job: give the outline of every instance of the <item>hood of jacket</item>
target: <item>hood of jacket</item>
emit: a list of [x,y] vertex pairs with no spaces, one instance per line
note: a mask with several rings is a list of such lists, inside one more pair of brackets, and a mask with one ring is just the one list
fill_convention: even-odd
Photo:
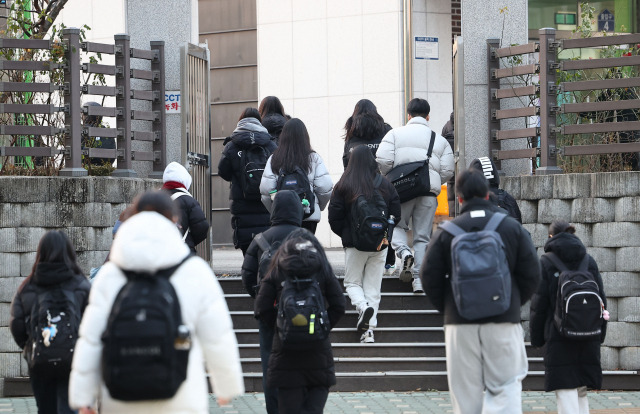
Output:
[[33,277],[33,282],[39,286],[51,286],[60,284],[72,278],[74,274],[67,266],[65,263],[45,263],[47,262],[37,264]]
[[136,214],[124,222],[120,227],[114,239],[110,254],[110,260],[120,268],[133,271],[154,273],[155,271],[176,265],[190,253],[189,247],[183,241],[176,224],[158,213],[146,211]]
[[271,217],[271,225],[294,224],[292,225],[301,226],[303,217],[303,211],[299,196],[293,190],[282,190],[277,192],[273,202]]
[[187,190],[189,189],[192,182],[192,178],[191,176],[184,166],[176,162],[170,162],[165,169],[163,175],[163,183],[170,181],[178,182],[184,185]]
[[579,238],[573,234],[562,232],[547,240],[544,247],[544,252],[552,252],[558,256],[565,264],[576,264],[580,262],[586,253],[586,248]]
[[496,167],[492,160],[488,157],[475,158],[470,164],[470,167],[474,168],[482,172],[485,176],[489,182],[489,186],[492,188],[498,188],[500,183],[500,178]]
[[287,121],[286,117],[280,114],[276,113],[272,113],[266,115],[262,120],[262,124],[268,131],[272,135],[279,135],[284,125]]
[[237,146],[241,148],[246,148],[252,145],[266,146],[270,142],[272,138],[269,134],[266,128],[264,128],[256,118],[244,118],[238,122],[238,126],[230,137],[232,142]]

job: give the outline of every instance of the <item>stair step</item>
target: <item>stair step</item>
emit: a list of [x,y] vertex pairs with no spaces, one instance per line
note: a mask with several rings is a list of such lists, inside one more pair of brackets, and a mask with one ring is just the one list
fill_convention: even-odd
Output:
[[[405,327],[386,327],[375,329],[375,340],[379,342],[444,342],[444,331],[442,327],[413,327],[409,329]],[[333,329],[330,334],[331,343],[340,342],[359,342],[362,332],[358,332],[355,327],[346,328],[346,327]],[[259,333],[257,328],[255,329],[235,329],[237,339],[239,343],[259,343]]]
[[[403,326],[412,329],[409,327],[441,327],[443,323],[443,316],[434,310],[392,310],[380,309],[377,316],[379,326],[390,327],[396,327]],[[253,311],[230,311],[234,327],[238,329],[247,329],[256,327],[256,322]],[[358,319],[358,313],[354,310],[348,310],[338,323],[337,327],[355,327]]]

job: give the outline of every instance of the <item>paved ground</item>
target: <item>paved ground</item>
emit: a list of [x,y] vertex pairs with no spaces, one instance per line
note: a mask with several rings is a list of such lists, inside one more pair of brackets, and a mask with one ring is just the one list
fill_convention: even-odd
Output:
[[[386,392],[384,393],[331,393],[323,413],[327,414],[372,414],[376,413],[409,414],[436,414],[452,412],[448,392],[422,392],[400,393]],[[594,392],[589,394],[591,414],[640,414],[640,392]],[[219,407],[211,397],[210,414],[239,414],[264,413],[264,395],[259,393],[251,393],[236,399],[229,406]],[[535,392],[524,392],[523,397],[523,412],[528,413],[555,413],[555,397],[553,393]],[[0,413],[37,414],[34,398],[13,398],[11,399],[0,399]]]

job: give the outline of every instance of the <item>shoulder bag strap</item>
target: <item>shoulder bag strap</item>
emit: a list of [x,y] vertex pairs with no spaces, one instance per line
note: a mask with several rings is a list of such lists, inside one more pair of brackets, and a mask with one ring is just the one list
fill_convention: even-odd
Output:
[[382,177],[380,174],[376,174],[373,184],[374,184],[374,189],[378,189],[380,186],[382,182]]
[[569,270],[562,260],[554,253],[552,252],[548,252],[542,255],[542,257],[544,257],[552,263],[560,272]]
[[436,135],[435,131],[432,130],[431,132],[431,136],[429,145],[427,153],[427,159],[428,161],[431,157]]

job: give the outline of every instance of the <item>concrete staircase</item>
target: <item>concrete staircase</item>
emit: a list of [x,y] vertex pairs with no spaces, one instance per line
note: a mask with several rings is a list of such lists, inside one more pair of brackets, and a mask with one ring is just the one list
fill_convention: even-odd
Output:
[[[359,340],[360,334],[355,329],[357,314],[348,301],[347,313],[332,332],[331,337],[336,366],[337,384],[331,391],[355,392],[360,391],[386,391],[447,390],[443,320],[424,295],[414,295],[409,284],[401,283],[397,277],[384,277],[382,287],[382,297],[378,320],[379,327],[375,332],[375,344],[361,344]],[[243,290],[240,277],[227,277],[220,279],[232,317],[239,344],[247,392],[260,392],[262,388],[262,376],[259,353],[257,323],[253,317],[253,301]],[[541,350],[532,348],[527,344],[527,353],[529,357],[529,374],[524,382],[524,390],[544,390],[544,368]],[[640,377],[636,371],[606,371],[603,389],[640,390]]]

